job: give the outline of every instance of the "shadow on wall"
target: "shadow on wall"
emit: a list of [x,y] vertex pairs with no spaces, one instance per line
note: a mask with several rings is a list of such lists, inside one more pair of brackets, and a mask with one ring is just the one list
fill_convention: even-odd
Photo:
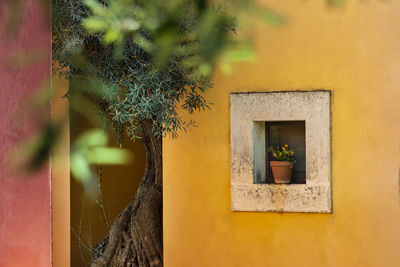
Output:
[[[140,139],[133,142],[127,137],[122,144],[123,147],[129,149],[133,154],[133,161],[128,165],[113,165],[94,166],[98,177],[100,180],[98,191],[102,193],[95,196],[85,195],[82,185],[75,179],[71,179],[71,266],[78,267],[90,265],[91,249],[107,235],[114,220],[133,198],[137,190],[144,172],[145,164],[145,151]],[[86,122],[84,118],[77,116],[75,122],[71,127],[71,144],[79,134],[88,129],[90,124]],[[113,146],[118,146],[116,139],[110,131],[109,135]]]

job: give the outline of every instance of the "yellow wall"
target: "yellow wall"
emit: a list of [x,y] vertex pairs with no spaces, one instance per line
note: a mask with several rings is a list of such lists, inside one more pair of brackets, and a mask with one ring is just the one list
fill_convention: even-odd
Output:
[[[260,266],[400,266],[400,203],[399,199],[400,95],[400,1],[348,1],[344,9],[328,9],[323,0],[301,1],[264,1],[266,5],[284,14],[288,20],[288,25],[278,28],[258,24],[249,31],[254,37],[259,56],[257,64],[241,64],[230,77],[218,73],[213,80],[215,86],[205,94],[215,104],[210,112],[199,113],[195,117],[201,126],[175,140],[165,140],[164,145],[164,231],[165,267]],[[332,164],[333,214],[231,212],[230,207],[230,172],[229,93],[240,91],[297,90],[326,89],[332,90]]]

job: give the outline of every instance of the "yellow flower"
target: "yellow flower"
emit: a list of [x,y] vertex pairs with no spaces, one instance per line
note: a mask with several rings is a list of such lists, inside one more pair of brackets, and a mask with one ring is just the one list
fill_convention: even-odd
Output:
[[272,155],[275,157],[277,157],[277,154],[275,153]]
[[285,151],[286,151],[286,149],[283,145],[282,147],[282,150]]
[[285,144],[284,147],[288,148],[288,146],[289,145]]

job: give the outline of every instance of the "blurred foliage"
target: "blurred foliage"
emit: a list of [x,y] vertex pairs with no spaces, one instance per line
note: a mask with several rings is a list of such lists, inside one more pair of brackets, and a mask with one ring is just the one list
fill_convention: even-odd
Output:
[[[234,37],[237,24],[236,18],[230,15],[227,8],[222,6],[213,6],[206,1],[182,0],[161,1],[151,0],[144,1],[140,0],[75,0],[71,1],[53,0],[53,57],[60,65],[57,70],[70,80],[71,86],[70,94],[89,94],[106,114],[122,138],[125,133],[132,138],[140,137],[139,121],[145,119],[153,120],[153,131],[155,135],[177,137],[179,130],[195,125],[195,121],[183,119],[181,111],[185,109],[189,114],[211,108],[202,93],[212,86],[209,79],[218,59],[221,59],[223,70],[229,71],[231,63],[248,60],[254,60],[255,56],[248,42]],[[278,24],[284,20],[278,14],[262,9],[257,9],[271,23]],[[237,0],[236,8],[242,7]],[[246,2],[246,8],[250,8],[250,4]]]
[[[96,121],[92,117],[96,112],[87,108],[94,105],[98,107],[104,127],[113,127],[119,141],[126,135],[133,139],[141,137],[140,121],[150,119],[153,123],[153,133],[159,137],[171,136],[175,139],[180,131],[196,125],[195,121],[183,119],[182,110],[190,113],[209,109],[210,105],[204,97],[205,90],[212,87],[210,77],[217,65],[225,72],[230,73],[233,63],[256,60],[249,40],[237,38],[238,17],[230,14],[245,10],[242,14],[249,16],[256,15],[273,25],[280,25],[284,23],[283,17],[273,11],[256,6],[252,1],[233,1],[230,7],[219,5],[211,5],[208,1],[194,0],[172,0],[168,1],[146,0],[75,0],[69,1],[53,0],[52,13],[53,58],[57,64],[53,69],[70,81],[69,97],[72,109],[88,117],[90,121]],[[90,172],[84,163],[84,157],[78,155],[71,163],[79,167],[79,171],[72,171],[82,178]]]
[[128,164],[132,155],[126,150],[107,147],[108,141],[108,135],[101,129],[92,129],[84,132],[77,138],[76,142],[72,145],[70,158],[71,172],[75,178],[79,178],[82,183],[87,186],[86,188],[90,187],[92,175],[92,171],[88,163],[115,164]]
[[[39,170],[48,163],[49,157],[62,138],[64,128],[69,121],[67,116],[59,118],[49,118],[49,105],[57,90],[66,88],[59,88],[57,80],[53,79],[50,85],[48,76],[35,94],[30,94],[20,102],[15,114],[14,120],[10,123],[16,132],[25,132],[26,120],[35,121],[36,128],[34,133],[30,132],[24,138],[8,155],[6,162],[12,171],[19,175],[29,174]],[[108,137],[104,129],[95,129],[83,132],[71,146],[71,171],[74,177],[84,184],[86,190],[92,190],[95,186],[94,173],[91,168],[93,164],[127,164],[133,156],[128,150],[107,146]],[[20,0],[6,0],[0,3],[0,15],[4,22],[1,34],[2,41],[13,42],[18,36],[28,7],[34,6],[43,9],[43,22],[50,24],[50,0],[34,0],[30,1]],[[38,48],[26,48],[10,54],[4,63],[6,68],[11,71],[16,71],[39,64],[47,59],[48,51]],[[79,94],[71,98],[71,112],[83,114],[91,122],[92,126],[97,126],[101,112],[90,99]],[[53,164],[64,164],[53,154]]]
[[[64,115],[53,115],[50,120],[49,107],[50,100],[61,93],[55,90],[64,89],[59,83],[57,79],[52,79],[51,86],[48,82],[44,85],[42,90],[28,96],[29,97],[21,102],[15,114],[14,123],[10,125],[11,129],[17,132],[26,132],[23,128],[26,124],[28,120],[34,120],[37,130],[35,133],[27,132],[28,136],[23,136],[24,140],[15,147],[9,154],[7,163],[16,174],[29,174],[39,170],[48,162],[50,154],[53,154],[52,160],[52,164],[60,166],[66,163],[54,153],[54,149],[61,145],[60,140],[64,140],[63,135],[65,133],[64,129],[70,121],[68,119],[68,111],[63,109]],[[132,154],[129,150],[125,149],[108,146],[109,138],[105,129],[97,128],[93,128],[84,131],[76,137],[70,148],[70,166],[73,177],[83,184],[87,193],[92,193],[96,188],[97,181],[92,166],[102,164],[128,164],[132,158]],[[73,112],[79,111],[93,126],[98,125],[99,117],[98,109],[85,97],[75,96],[70,106]]]
[[[203,0],[171,0],[167,1],[145,0],[52,0],[51,5],[52,12],[53,72],[58,73],[70,81],[68,96],[72,111],[82,114],[97,128],[100,120],[102,128],[112,127],[120,141],[126,134],[134,139],[140,137],[139,120],[148,119],[153,120],[153,133],[160,137],[170,136],[177,137],[180,131],[197,124],[192,120],[184,120],[182,110],[190,113],[209,109],[210,105],[204,97],[205,90],[212,87],[210,77],[217,66],[225,73],[230,73],[234,63],[256,59],[250,40],[237,37],[236,32],[242,21],[250,20],[255,16],[274,26],[285,24],[284,17],[269,9],[261,7],[251,0],[231,0],[228,5],[215,5]],[[71,171],[84,182],[90,178],[90,163],[110,163],[125,162],[127,158],[125,151],[109,150],[106,146],[105,137],[99,137],[99,129],[84,133],[72,147],[71,162]],[[54,145],[65,122],[49,122],[42,127],[40,136],[34,145],[31,169],[35,169],[43,163]],[[6,0],[9,9],[5,31],[11,35],[16,33],[21,23],[26,0]],[[14,68],[35,63],[35,58],[21,56],[11,65]],[[342,5],[345,0],[327,0],[328,5]],[[36,0],[45,9],[49,8],[49,0]]]

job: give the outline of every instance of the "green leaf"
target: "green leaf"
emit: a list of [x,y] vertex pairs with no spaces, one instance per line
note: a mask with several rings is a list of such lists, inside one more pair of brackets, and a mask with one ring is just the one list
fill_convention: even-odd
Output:
[[132,159],[131,154],[128,150],[124,149],[117,148],[103,147],[94,147],[96,148],[89,149],[87,153],[89,161],[92,163],[107,164],[127,164],[132,161],[130,160]]
[[82,26],[88,30],[90,32],[96,32],[104,30],[107,26],[107,22],[96,17],[91,17],[84,19],[82,22]]
[[89,162],[87,158],[82,152],[79,152],[71,154],[70,161],[70,168],[72,173],[74,177],[83,183],[88,183],[86,182],[93,178],[92,174],[93,175],[91,171]]
[[251,49],[239,49],[235,50],[231,50],[226,52],[224,56],[225,57],[231,62],[242,62],[246,61],[249,62],[253,62],[256,60],[256,56],[255,52]]
[[122,39],[122,35],[120,31],[116,29],[109,29],[105,34],[103,38],[104,38],[104,42],[107,43],[121,42],[123,38]]
[[96,15],[101,16],[106,16],[107,14],[107,9],[97,1],[95,0],[84,0],[84,4]]
[[108,137],[102,129],[93,129],[85,131],[83,134],[81,134],[75,144],[76,145],[80,147],[105,146],[108,142]]

